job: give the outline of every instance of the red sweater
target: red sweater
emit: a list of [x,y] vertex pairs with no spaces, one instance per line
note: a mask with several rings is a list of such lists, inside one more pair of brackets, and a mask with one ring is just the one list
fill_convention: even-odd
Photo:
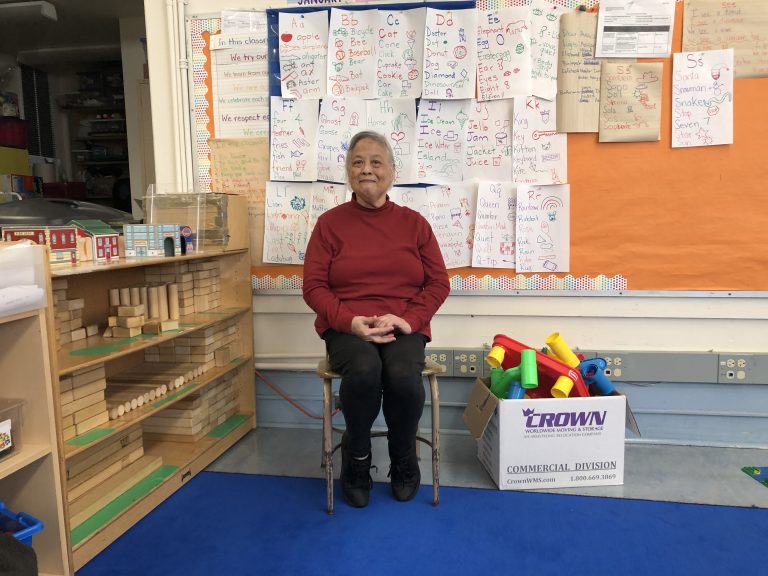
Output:
[[353,317],[393,314],[407,321],[414,332],[419,332],[431,339],[430,320],[449,294],[450,286],[440,248],[429,224],[418,212],[395,204],[388,199],[382,207],[377,209],[364,208],[353,199],[322,214],[318,219],[308,244],[304,264],[303,296],[308,305],[317,313],[315,328],[321,336],[329,328],[349,334]]

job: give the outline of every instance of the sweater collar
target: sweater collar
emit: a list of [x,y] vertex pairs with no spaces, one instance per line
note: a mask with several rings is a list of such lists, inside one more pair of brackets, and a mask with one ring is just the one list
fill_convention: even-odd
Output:
[[377,208],[368,208],[361,205],[356,201],[356,195],[353,191],[352,196],[350,201],[353,207],[366,213],[376,213],[381,212],[387,209],[393,205],[387,193],[385,203],[381,207]]

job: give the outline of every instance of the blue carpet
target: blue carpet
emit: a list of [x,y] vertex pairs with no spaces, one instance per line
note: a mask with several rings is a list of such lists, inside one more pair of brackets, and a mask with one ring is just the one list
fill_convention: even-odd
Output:
[[352,509],[344,504],[337,489],[336,515],[325,514],[325,484],[317,479],[202,472],[83,568],[76,576],[197,575],[439,575],[539,576],[556,575],[720,575],[760,573],[768,561],[768,511],[755,509],[548,494],[442,487],[439,507],[431,506],[431,486],[423,485],[414,501],[407,503],[394,502],[388,484],[375,483],[368,509]]

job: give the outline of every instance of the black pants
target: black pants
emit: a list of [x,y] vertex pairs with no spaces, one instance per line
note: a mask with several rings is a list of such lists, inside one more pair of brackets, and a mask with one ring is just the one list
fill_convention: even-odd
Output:
[[398,335],[396,341],[385,344],[377,344],[365,341],[354,335],[328,330],[323,334],[331,368],[342,376],[339,392],[342,412],[344,416],[351,454],[355,456],[366,456],[371,450],[370,433],[373,424],[383,406],[383,413],[388,429],[389,453],[397,455],[405,455],[413,448],[425,402],[425,392],[421,373],[424,367],[424,352],[427,339],[423,334]]

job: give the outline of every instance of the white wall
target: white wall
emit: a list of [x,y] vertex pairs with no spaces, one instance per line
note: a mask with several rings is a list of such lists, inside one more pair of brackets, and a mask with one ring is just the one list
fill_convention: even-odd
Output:
[[[442,347],[475,347],[490,341],[495,333],[504,333],[531,346],[542,344],[547,335],[555,331],[563,333],[570,346],[586,349],[683,351],[768,352],[768,299],[759,297],[644,297],[476,296],[451,295],[433,322],[434,345]],[[257,363],[265,366],[310,367],[323,352],[322,344],[312,329],[313,316],[298,295],[258,295],[254,297],[254,323]],[[169,59],[169,33],[166,2],[144,0],[148,43],[157,181],[173,183],[175,177],[178,146],[173,137],[172,87],[170,77],[177,65]],[[190,0],[187,6],[187,15],[211,14],[226,9],[251,9],[268,6],[264,1],[234,1]],[[280,2],[270,2],[273,8],[284,4]]]

